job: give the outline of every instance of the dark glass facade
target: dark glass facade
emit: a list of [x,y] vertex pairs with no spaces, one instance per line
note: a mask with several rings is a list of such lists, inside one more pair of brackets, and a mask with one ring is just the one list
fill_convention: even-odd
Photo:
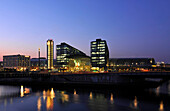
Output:
[[91,60],[92,70],[96,70],[101,71],[107,70],[107,66],[109,62],[109,52],[107,44],[105,40],[97,39],[95,40],[97,41],[92,41],[91,44]]
[[69,58],[66,57],[71,56],[74,55],[72,56],[77,55],[82,55],[86,56],[86,54],[79,50],[71,46],[66,43],[61,43],[61,44],[56,46],[56,63],[57,67],[67,67],[68,66]]

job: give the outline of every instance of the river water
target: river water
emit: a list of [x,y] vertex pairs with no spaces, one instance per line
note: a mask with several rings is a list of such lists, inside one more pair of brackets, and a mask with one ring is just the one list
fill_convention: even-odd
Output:
[[46,87],[47,88],[40,87],[16,86],[12,86],[0,85],[0,111],[170,111],[170,81],[166,83],[165,83],[159,87],[154,89],[140,90],[133,89],[129,90],[117,89],[108,90],[104,89],[105,90],[99,89],[94,89],[87,88],[89,89],[77,88],[68,88]]

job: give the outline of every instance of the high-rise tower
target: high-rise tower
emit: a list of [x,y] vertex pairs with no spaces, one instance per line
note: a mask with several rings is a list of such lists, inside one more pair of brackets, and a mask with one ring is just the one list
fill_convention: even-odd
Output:
[[47,62],[48,66],[48,69],[53,69],[53,65],[54,53],[54,41],[52,39],[48,39],[50,40],[47,40],[47,58],[48,64]]
[[107,66],[109,62],[109,52],[108,48],[107,43],[105,40],[97,39],[95,40],[97,41],[92,41],[91,44],[91,59],[92,69],[95,70],[100,71],[107,70]]

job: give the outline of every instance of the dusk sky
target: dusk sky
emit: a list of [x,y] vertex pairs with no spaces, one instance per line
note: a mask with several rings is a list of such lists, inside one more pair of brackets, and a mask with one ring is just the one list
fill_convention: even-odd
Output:
[[0,0],[0,60],[3,60],[3,55],[19,54],[30,55],[33,59],[33,57],[37,57],[38,52],[38,48],[41,48],[41,56],[46,57],[46,43],[47,39],[53,39],[55,44],[56,45],[65,42],[90,55],[90,42],[98,38],[103,39],[107,41],[110,53],[110,58],[141,57],[153,57],[157,61],[164,61],[170,63],[170,0]]

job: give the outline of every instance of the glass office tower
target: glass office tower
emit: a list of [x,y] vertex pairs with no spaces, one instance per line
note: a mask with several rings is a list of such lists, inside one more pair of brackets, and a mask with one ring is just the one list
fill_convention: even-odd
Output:
[[107,66],[109,62],[109,52],[107,44],[105,40],[97,39],[95,40],[97,41],[92,41],[91,44],[91,60],[92,70],[95,71],[105,71],[107,70]]
[[86,54],[79,50],[65,43],[61,43],[61,45],[57,45],[56,48],[56,60],[57,66],[58,68],[63,67],[68,67],[68,63],[70,58],[67,57],[71,56],[78,55],[86,56]]
[[48,39],[50,40],[47,40],[47,65],[48,69],[53,69],[53,65],[54,55],[54,41],[52,39]]

